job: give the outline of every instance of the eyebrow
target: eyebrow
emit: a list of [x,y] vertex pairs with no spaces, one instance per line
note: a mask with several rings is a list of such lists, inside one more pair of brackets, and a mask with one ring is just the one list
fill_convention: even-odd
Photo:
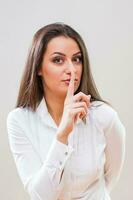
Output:
[[[50,55],[56,54],[63,55],[61,56],[66,56],[66,55],[60,52],[55,52]],[[81,54],[80,50],[79,52],[78,52],[72,55],[74,56],[78,54]]]

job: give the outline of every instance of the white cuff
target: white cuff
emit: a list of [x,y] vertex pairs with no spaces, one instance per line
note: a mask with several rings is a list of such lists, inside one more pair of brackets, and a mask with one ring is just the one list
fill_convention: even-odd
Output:
[[68,144],[68,145],[65,144],[59,141],[55,138],[50,148],[49,152],[45,161],[46,166],[51,167],[53,166],[61,170],[63,169],[67,161],[74,150],[73,147]]

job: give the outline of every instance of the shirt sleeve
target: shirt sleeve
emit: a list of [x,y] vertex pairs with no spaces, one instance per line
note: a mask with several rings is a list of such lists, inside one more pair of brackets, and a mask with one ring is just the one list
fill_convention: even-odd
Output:
[[105,154],[106,160],[104,170],[104,174],[106,186],[109,193],[110,193],[112,189],[118,180],[119,178],[123,167],[125,155],[125,137],[126,131],[124,126],[120,120],[118,115],[115,111],[113,119],[110,125],[106,131],[105,130],[106,143]]
[[17,169],[18,173],[23,184],[25,189],[26,189],[30,196],[32,200],[57,200],[63,187],[64,181],[63,177],[63,173],[65,166],[71,155],[74,150],[71,146],[62,143],[55,138],[54,137],[53,142],[51,145],[45,161],[43,162],[23,130],[23,129],[20,124],[21,118],[16,115],[16,113],[12,112],[8,114],[7,121],[7,129],[10,149],[14,159]]

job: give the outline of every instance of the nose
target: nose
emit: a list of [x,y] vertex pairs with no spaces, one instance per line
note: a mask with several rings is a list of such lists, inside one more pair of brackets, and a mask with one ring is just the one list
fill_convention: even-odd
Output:
[[73,63],[71,62],[73,61],[68,61],[67,64],[67,68],[66,69],[67,73],[71,74],[72,73],[76,73],[76,69]]

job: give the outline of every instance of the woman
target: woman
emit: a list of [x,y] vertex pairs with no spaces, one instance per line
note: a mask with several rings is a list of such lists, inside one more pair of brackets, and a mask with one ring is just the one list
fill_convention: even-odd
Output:
[[13,156],[16,164],[17,170],[24,186],[32,200],[70,200],[74,199],[91,200],[109,200],[111,191],[120,176],[124,161],[125,149],[125,128],[120,120],[116,110],[100,97],[92,76],[86,48],[81,36],[71,27],[62,23],[54,23],[46,26],[37,31],[35,35],[30,49],[22,79],[19,92],[16,108],[8,114],[7,125],[10,147]]

